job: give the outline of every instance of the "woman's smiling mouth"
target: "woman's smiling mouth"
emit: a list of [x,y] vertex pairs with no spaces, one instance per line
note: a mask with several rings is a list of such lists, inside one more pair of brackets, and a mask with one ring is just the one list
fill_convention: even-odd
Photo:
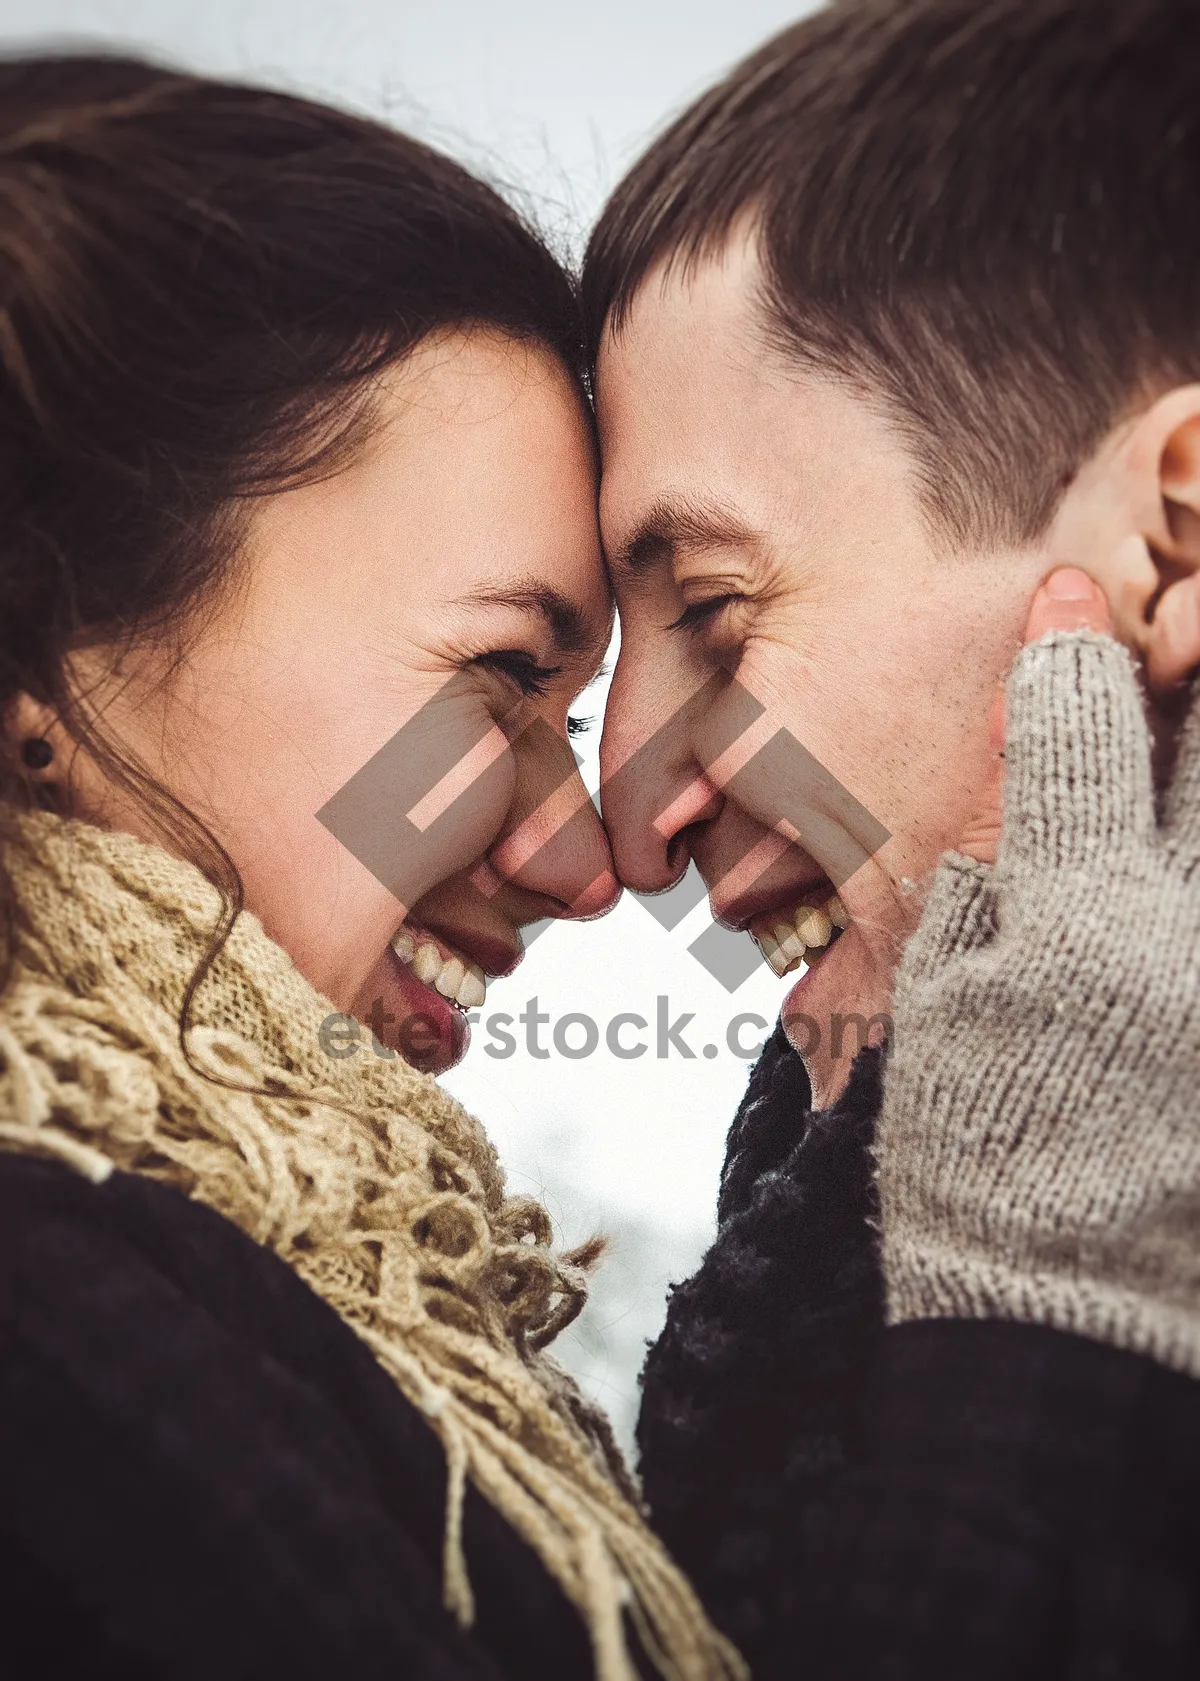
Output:
[[432,934],[406,921],[391,942],[391,949],[402,964],[408,968],[417,980],[463,1010],[481,1008],[486,998],[486,979],[482,967],[468,956],[455,950]]
[[394,934],[373,985],[383,993],[378,1000],[370,982],[360,996],[357,1014],[369,1025],[380,1043],[399,1052],[410,1064],[434,1075],[444,1072],[464,1056],[471,1037],[467,1012],[482,1007],[486,996],[486,971],[493,975],[509,974],[523,955],[519,935],[510,929],[507,939],[497,930],[454,931],[454,943],[410,916]]

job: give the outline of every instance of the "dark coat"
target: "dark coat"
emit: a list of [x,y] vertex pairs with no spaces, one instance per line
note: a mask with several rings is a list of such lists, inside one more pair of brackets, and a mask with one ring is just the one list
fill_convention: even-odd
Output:
[[869,1150],[880,1096],[879,1053],[859,1057],[846,1096],[828,1113],[814,1113],[803,1065],[778,1031],[761,1057],[730,1135],[719,1206],[719,1235],[697,1274],[673,1293],[665,1330],[647,1360],[639,1435],[644,1486],[656,1526],[693,1579],[717,1622],[742,1646],[760,1680],[854,1681],[1193,1681],[1200,1673],[1200,1384],[1136,1355],[1032,1324],[942,1320],[885,1328]]
[[99,1187],[58,1164],[0,1154],[0,1672],[10,1681],[270,1681],[385,1681],[568,1681],[593,1674],[584,1624],[526,1544],[474,1490],[467,1490],[464,1540],[479,1615],[473,1632],[463,1633],[441,1606],[441,1556],[446,1476],[442,1446],[354,1333],[280,1260],[209,1209],[150,1181],[116,1172]]

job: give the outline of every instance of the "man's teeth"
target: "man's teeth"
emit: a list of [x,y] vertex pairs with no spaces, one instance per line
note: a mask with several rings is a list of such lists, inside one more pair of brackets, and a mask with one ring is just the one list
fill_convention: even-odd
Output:
[[757,937],[759,946],[775,974],[781,977],[800,967],[808,950],[820,950],[831,941],[834,927],[844,929],[849,923],[850,917],[836,892],[820,907],[802,904],[795,909],[791,923],[780,920],[769,933]]
[[417,979],[465,1009],[482,1007],[486,997],[486,981],[482,968],[455,955],[446,955],[433,940],[422,941],[418,944],[410,932],[402,928],[392,941],[392,949],[400,960],[411,969]]
[[805,950],[805,945],[794,928],[782,923],[775,926],[773,931],[776,944],[776,961],[784,966],[779,972],[784,973],[792,963],[802,960]]
[[806,947],[824,947],[829,941],[832,931],[832,921],[827,912],[819,908],[809,908],[798,911],[795,918],[796,933]]

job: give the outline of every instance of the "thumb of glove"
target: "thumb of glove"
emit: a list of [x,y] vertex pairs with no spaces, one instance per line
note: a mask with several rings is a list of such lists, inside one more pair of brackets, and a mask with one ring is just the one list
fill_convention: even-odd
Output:
[[[1032,600],[1023,636],[1025,646],[1054,631],[1093,631],[1111,635],[1112,617],[1104,592],[1081,569],[1071,567],[1054,570],[1039,587]],[[1002,683],[994,697],[989,719],[989,745],[991,750],[986,778],[981,786],[975,806],[955,850],[979,863],[995,864],[1001,831],[1006,725],[1005,689]]]

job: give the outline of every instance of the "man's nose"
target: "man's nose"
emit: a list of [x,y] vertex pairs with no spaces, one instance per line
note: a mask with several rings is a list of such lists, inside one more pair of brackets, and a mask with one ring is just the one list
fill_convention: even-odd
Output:
[[704,686],[683,696],[650,695],[640,677],[619,659],[609,696],[601,744],[601,802],[618,878],[632,890],[653,893],[671,886],[688,866],[688,847],[684,831],[695,824],[713,819],[721,810],[722,798],[695,758],[691,743],[692,727],[705,702]]

